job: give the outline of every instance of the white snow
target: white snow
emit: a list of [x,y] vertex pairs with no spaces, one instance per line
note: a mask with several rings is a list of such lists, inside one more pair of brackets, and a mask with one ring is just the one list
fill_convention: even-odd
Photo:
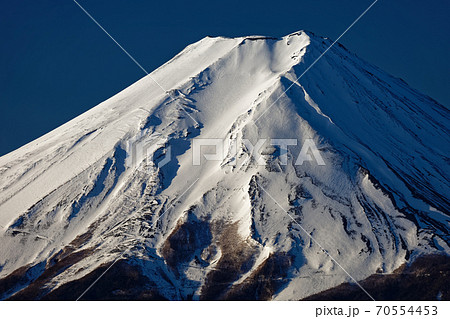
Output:
[[[417,226],[437,223],[448,230],[449,188],[448,168],[449,122],[447,109],[340,47],[334,47],[297,82],[297,78],[329,44],[326,40],[304,32],[298,32],[280,39],[258,37],[230,38],[206,38],[189,46],[167,63],[126,89],[82,115],[23,147],[0,158],[0,278],[5,277],[21,266],[38,264],[47,260],[79,236],[88,232],[92,234],[78,249],[96,248],[95,252],[67,269],[52,280],[53,287],[81,278],[102,264],[113,260],[126,250],[170,299],[201,291],[184,285],[157,256],[166,239],[193,206],[198,219],[238,224],[238,236],[256,247],[258,252],[251,270],[241,276],[233,285],[245,282],[273,253],[282,252],[293,255],[294,262],[289,272],[289,283],[276,293],[275,299],[299,299],[351,279],[310,239],[310,235],[358,281],[380,269],[389,273],[404,262],[407,250],[417,252],[435,250],[417,234]],[[263,155],[266,165],[262,166],[251,160],[243,140],[278,139],[298,139],[298,145],[289,147],[287,166],[281,165],[276,155]],[[236,139],[236,159],[229,147],[225,161],[204,161],[198,166],[193,165],[192,138]],[[144,141],[150,136],[160,137],[147,150],[146,154],[155,158],[164,143],[171,147],[172,161],[159,169],[144,158],[128,166],[125,150],[129,142]],[[320,166],[311,161],[295,167],[295,160],[305,139],[313,139],[327,165]],[[205,269],[189,266],[184,274],[185,278],[204,284],[205,276],[221,259],[221,249]],[[448,252],[444,231],[435,230],[434,244]],[[158,269],[164,269],[172,283],[159,277]],[[406,218],[405,213],[413,215],[418,212],[417,224]],[[299,228],[283,210],[293,215],[303,229]],[[176,289],[162,288],[175,283]]]

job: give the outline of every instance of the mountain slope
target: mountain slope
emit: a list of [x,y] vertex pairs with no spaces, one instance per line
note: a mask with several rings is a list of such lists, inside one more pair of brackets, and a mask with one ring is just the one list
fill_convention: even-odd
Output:
[[[111,286],[100,285],[88,297],[92,299],[112,298],[221,299],[301,299],[351,280],[361,280],[377,272],[387,273],[423,254],[449,253],[449,180],[448,176],[449,114],[448,109],[336,45],[296,82],[299,77],[332,42],[305,32],[298,32],[279,39],[261,37],[229,38],[206,38],[188,47],[166,64],[120,93],[66,124],[0,159],[0,218],[2,245],[0,249],[0,278],[3,282],[2,298],[44,299],[49,296],[66,299],[70,290],[77,298],[108,265],[123,257],[112,269],[126,277],[141,278],[139,289],[128,287],[123,281]],[[200,165],[193,165],[195,142],[224,141],[223,156],[217,160],[200,159]],[[303,145],[316,144],[325,165],[314,159],[298,162]],[[286,152],[273,141],[287,139],[290,144]],[[260,158],[250,156],[255,148],[263,152]],[[247,291],[258,282],[253,296]]]

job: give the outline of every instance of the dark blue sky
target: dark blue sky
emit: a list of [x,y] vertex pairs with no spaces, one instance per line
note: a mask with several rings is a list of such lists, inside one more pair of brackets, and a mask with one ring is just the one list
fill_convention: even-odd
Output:
[[[113,95],[142,77],[144,73],[70,0],[0,0],[0,156],[13,150],[57,127]],[[336,39],[372,1],[360,0],[232,1],[177,1],[111,0],[78,0],[149,72],[171,58],[187,45],[208,35],[239,36],[256,34],[260,35],[281,36],[303,29]],[[402,78],[413,87],[432,97],[446,106],[450,106],[450,19],[450,0],[379,0],[377,4],[339,41],[361,57],[394,75]]]

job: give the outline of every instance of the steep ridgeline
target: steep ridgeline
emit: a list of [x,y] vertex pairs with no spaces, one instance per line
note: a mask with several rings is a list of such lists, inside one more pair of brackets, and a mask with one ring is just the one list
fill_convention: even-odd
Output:
[[[0,158],[0,291],[2,299],[77,299],[101,273],[117,261],[81,299],[256,299],[299,300],[345,283],[363,280],[376,273],[389,273],[420,256],[431,254],[449,254],[449,139],[450,113],[448,109],[351,53],[337,43],[308,71],[303,73],[333,41],[306,32],[298,32],[279,39],[262,37],[226,38],[206,38],[193,44],[148,76],[82,115],[40,138]],[[202,142],[224,140],[223,156],[208,160],[201,154],[196,164],[195,143]],[[214,148],[203,147],[204,153],[214,153]],[[280,146],[279,140],[289,144],[287,148]]]

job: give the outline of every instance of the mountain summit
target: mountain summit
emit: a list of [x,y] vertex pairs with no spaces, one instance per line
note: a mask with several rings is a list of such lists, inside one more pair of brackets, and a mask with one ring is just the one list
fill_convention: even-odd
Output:
[[450,114],[447,108],[336,44],[317,60],[333,44],[331,40],[300,31],[281,38],[255,36],[238,38],[207,37],[189,46],[167,63],[118,94],[62,126],[0,159],[0,294],[3,299],[131,299],[258,299],[299,300],[347,282],[354,283],[377,273],[386,274],[425,255],[449,254],[450,169],[448,157]]

